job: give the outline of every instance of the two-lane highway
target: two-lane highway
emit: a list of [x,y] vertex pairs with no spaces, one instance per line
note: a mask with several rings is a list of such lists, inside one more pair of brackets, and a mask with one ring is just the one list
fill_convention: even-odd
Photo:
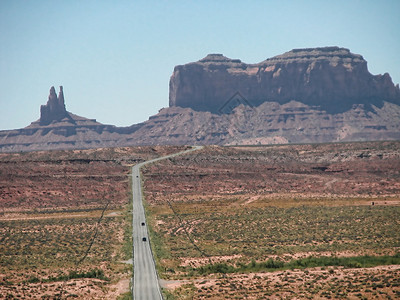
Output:
[[132,183],[133,205],[133,266],[134,270],[133,283],[133,299],[138,300],[153,300],[162,299],[162,296],[160,288],[154,260],[151,250],[148,233],[148,231],[142,197],[140,169],[143,165],[153,163],[160,160],[170,158],[203,148],[201,147],[193,147],[192,149],[155,159],[136,165],[132,168]]

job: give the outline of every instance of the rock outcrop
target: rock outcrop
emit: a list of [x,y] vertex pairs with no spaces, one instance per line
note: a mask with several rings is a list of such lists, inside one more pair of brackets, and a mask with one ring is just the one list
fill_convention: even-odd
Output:
[[230,59],[220,54],[211,54],[197,62],[176,66],[170,80],[170,90],[169,101],[170,107],[178,106],[191,108],[198,111],[208,111],[219,114],[229,112],[239,104],[258,106],[265,102],[276,102],[280,104],[284,104],[294,100],[310,106],[315,106],[330,113],[341,113],[350,109],[355,104],[365,104],[367,109],[372,105],[382,107],[384,101],[400,105],[400,87],[394,85],[389,74],[375,76],[369,73],[366,62],[361,55],[351,53],[348,49],[336,47],[296,49],[255,64],[246,64],[237,59]]
[[96,119],[89,119],[74,114],[66,110],[64,96],[62,86],[57,97],[54,87],[51,87],[48,99],[47,104],[40,107],[40,119],[33,122],[27,127],[20,129],[0,131],[0,152],[13,152],[43,150],[68,149],[78,149],[104,147],[112,147],[130,144],[130,135],[142,126],[140,124],[127,127],[117,127],[113,125],[108,125],[97,122]]
[[52,86],[47,104],[41,107],[40,119],[21,129],[0,131],[0,152],[128,146],[153,145],[210,145],[314,143],[349,141],[400,140],[400,95],[399,86],[394,86],[388,74],[374,76],[368,72],[366,60],[344,48],[330,47],[322,48],[293,50],[282,55],[251,65],[216,54],[211,54],[198,62],[176,67],[170,81],[170,107],[162,109],[147,121],[127,127],[120,127],[102,124],[93,119],[87,119],[66,111],[62,86],[58,98]]
[[229,114],[214,114],[209,112],[197,111],[190,108],[172,107],[163,109],[156,115],[151,117],[132,135],[138,144],[147,145],[210,145],[276,144],[299,143],[317,143],[355,141],[400,140],[400,106],[392,103],[384,102],[383,106],[379,108],[373,105],[367,110],[363,104],[356,105],[344,113],[331,114],[296,101],[283,104],[275,102],[265,102],[257,107],[251,107],[247,105],[239,105]]
[[40,107],[40,125],[48,125],[55,121],[60,121],[68,116],[65,106],[64,96],[63,92],[63,88],[64,87],[60,86],[59,96],[57,97],[54,86],[51,86],[50,93],[48,99],[47,104]]
[[39,120],[24,128],[15,130],[0,131],[0,152],[11,152],[62,149],[77,149],[124,146],[161,145],[227,145],[260,144],[315,143],[382,140],[400,140],[400,106],[386,101],[380,109],[372,104],[370,109],[366,110],[364,105],[357,105],[344,113],[330,114],[299,102],[292,101],[285,104],[280,104],[276,102],[266,102],[257,107],[253,107],[246,105],[239,105],[229,114],[214,114],[210,112],[196,111],[190,108],[173,107],[161,109],[158,114],[150,117],[148,121],[128,127],[118,127],[107,125],[69,113],[69,117],[46,126],[41,126]]

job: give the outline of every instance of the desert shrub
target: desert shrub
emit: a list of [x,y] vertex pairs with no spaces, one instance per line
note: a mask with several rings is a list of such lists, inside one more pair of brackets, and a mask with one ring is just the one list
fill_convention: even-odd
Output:
[[31,276],[26,282],[29,283],[36,283],[40,282],[40,279],[39,278],[35,276]]
[[285,264],[281,261],[279,260],[274,260],[271,258],[269,258],[266,262],[262,263],[261,264],[262,267],[266,269],[278,269],[283,267],[284,265]]
[[56,277],[51,276],[47,279],[41,281],[45,282],[48,282],[61,281],[73,279],[88,278],[94,278],[108,281],[109,280],[105,275],[103,270],[97,268],[90,271],[84,272],[70,271],[68,275],[64,274],[61,275]]
[[321,267],[332,266],[342,266],[346,268],[355,268],[370,267],[382,265],[400,264],[400,255],[397,254],[393,256],[368,256],[346,257],[309,257],[301,259],[289,261],[284,267],[297,268]]
[[400,264],[400,255],[398,254],[392,256],[368,256],[346,257],[315,257],[311,256],[306,258],[292,260],[286,263],[279,260],[274,260],[271,258],[264,262],[257,262],[253,259],[248,265],[240,264],[236,267],[225,263],[210,264],[197,268],[196,270],[200,275],[215,273],[220,273],[251,272],[263,270],[264,271],[295,269],[301,269],[317,267],[340,266],[347,268],[361,268],[385,265]]
[[221,273],[224,274],[229,273],[233,273],[236,269],[236,268],[232,266],[225,263],[219,263],[215,264],[209,264],[205,266],[198,268],[198,272],[201,274]]

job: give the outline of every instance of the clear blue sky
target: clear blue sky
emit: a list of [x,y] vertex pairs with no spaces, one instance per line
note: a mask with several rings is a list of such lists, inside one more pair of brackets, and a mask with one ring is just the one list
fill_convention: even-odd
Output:
[[64,0],[40,1],[0,0],[0,129],[23,128],[40,117],[39,106],[46,103],[50,87],[63,85],[67,110],[88,118],[96,118],[100,123],[128,126],[146,120],[160,109],[168,106],[168,85],[174,66],[198,60],[210,53],[221,53],[231,58],[238,58],[247,63],[256,63],[294,48],[328,46],[348,47],[353,53],[361,54],[368,62],[369,71],[373,74],[390,73],[395,84],[400,82],[400,0],[330,1],[144,1],[96,1]]

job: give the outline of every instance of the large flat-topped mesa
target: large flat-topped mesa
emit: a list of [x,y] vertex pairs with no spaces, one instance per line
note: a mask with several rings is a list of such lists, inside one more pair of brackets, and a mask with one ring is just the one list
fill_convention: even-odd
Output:
[[351,53],[349,49],[336,47],[321,47],[319,48],[312,48],[294,49],[290,51],[280,55],[267,59],[259,64],[264,65],[274,64],[280,62],[288,63],[289,62],[304,62],[325,61],[331,63],[337,63],[341,62],[352,63],[367,63],[361,55]]
[[211,54],[196,62],[176,66],[170,80],[170,87],[169,102],[170,106],[188,107],[200,111],[209,111],[215,113],[221,113],[225,111],[220,109],[238,92],[247,101],[241,101],[257,107],[265,102],[276,102],[284,104],[294,100],[309,105],[318,107],[330,113],[337,113],[344,112],[350,109],[356,104],[376,105],[381,106],[384,101],[400,104],[400,92],[399,85],[395,86],[387,73],[375,76],[369,73],[366,60],[360,55],[351,53],[349,49],[336,47],[296,49],[268,59],[256,64],[247,64],[238,59],[231,59],[219,54]]
[[388,73],[374,76],[368,72],[367,63],[361,55],[351,53],[348,49],[335,47],[316,48],[296,49],[255,64],[247,64],[238,59],[231,59],[220,54],[210,54],[198,61],[175,67],[170,83],[170,107],[162,109],[147,121],[126,127],[118,127],[97,122],[68,112],[65,107],[63,88],[61,86],[58,97],[53,86],[46,105],[42,105],[40,119],[21,129],[0,131],[0,152],[11,152],[58,149],[74,149],[142,145],[235,145],[302,143],[319,143],[353,141],[400,140],[400,87],[394,85]]

